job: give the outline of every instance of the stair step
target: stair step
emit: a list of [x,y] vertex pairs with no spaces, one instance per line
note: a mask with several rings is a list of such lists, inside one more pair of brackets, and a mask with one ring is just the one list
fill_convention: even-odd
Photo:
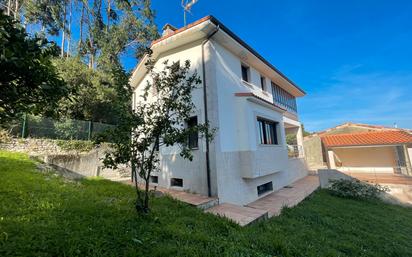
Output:
[[222,203],[206,210],[205,212],[214,214],[218,216],[222,216],[227,218],[237,223],[241,226],[245,226],[254,223],[258,221],[268,219],[268,212],[266,211],[253,208],[226,203]]

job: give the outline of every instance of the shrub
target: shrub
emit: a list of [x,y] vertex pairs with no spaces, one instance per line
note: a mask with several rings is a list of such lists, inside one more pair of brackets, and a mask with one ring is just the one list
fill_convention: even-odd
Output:
[[350,180],[341,179],[337,180],[332,180],[329,190],[332,194],[341,197],[349,198],[366,199],[377,199],[381,193],[389,191],[388,188],[377,184],[373,185],[362,182],[356,179]]
[[59,138],[66,139],[75,139],[78,135],[81,130],[81,128],[74,120],[66,119],[66,120],[55,122],[54,124],[56,132]]
[[91,141],[75,140],[57,140],[56,143],[61,149],[66,151],[70,151],[87,152],[93,149],[94,145],[95,144]]
[[8,131],[3,129],[0,129],[0,143],[7,143],[11,141],[12,137]]

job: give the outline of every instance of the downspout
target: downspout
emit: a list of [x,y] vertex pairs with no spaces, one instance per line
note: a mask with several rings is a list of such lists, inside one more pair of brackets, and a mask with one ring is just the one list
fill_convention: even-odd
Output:
[[[208,122],[208,111],[207,100],[206,79],[205,63],[204,56],[204,48],[205,44],[209,41],[211,37],[217,33],[219,29],[219,25],[217,25],[216,29],[211,33],[207,36],[207,38],[203,41],[201,45],[202,57],[202,62],[203,88],[203,92],[204,110],[205,122]],[[205,139],[206,141],[206,168],[207,178],[208,196],[210,197],[212,196],[211,189],[210,170],[209,143],[209,136],[207,132]]]

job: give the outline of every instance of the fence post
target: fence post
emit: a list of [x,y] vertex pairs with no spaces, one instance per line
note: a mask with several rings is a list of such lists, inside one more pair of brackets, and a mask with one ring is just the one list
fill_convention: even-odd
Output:
[[88,124],[88,140],[90,141],[91,140],[92,130],[92,121],[90,120]]
[[26,137],[27,123],[27,115],[28,114],[24,113],[23,118],[22,130],[21,134],[22,138],[25,138]]

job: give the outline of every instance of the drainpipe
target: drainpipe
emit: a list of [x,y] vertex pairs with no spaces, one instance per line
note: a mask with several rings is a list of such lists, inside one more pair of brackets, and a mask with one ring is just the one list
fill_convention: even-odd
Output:
[[[205,44],[209,41],[211,37],[217,33],[219,29],[219,25],[217,25],[217,26],[213,32],[208,35],[206,39],[202,42],[201,46],[202,56],[202,61],[203,81],[203,91],[204,111],[205,121],[209,122],[208,121],[208,113],[207,100],[206,79],[205,63],[204,56],[204,48]],[[206,154],[205,152],[206,158],[206,168],[207,178],[208,196],[210,197],[212,196],[211,191],[210,171],[209,144],[209,137],[207,133],[205,138],[206,142]]]

